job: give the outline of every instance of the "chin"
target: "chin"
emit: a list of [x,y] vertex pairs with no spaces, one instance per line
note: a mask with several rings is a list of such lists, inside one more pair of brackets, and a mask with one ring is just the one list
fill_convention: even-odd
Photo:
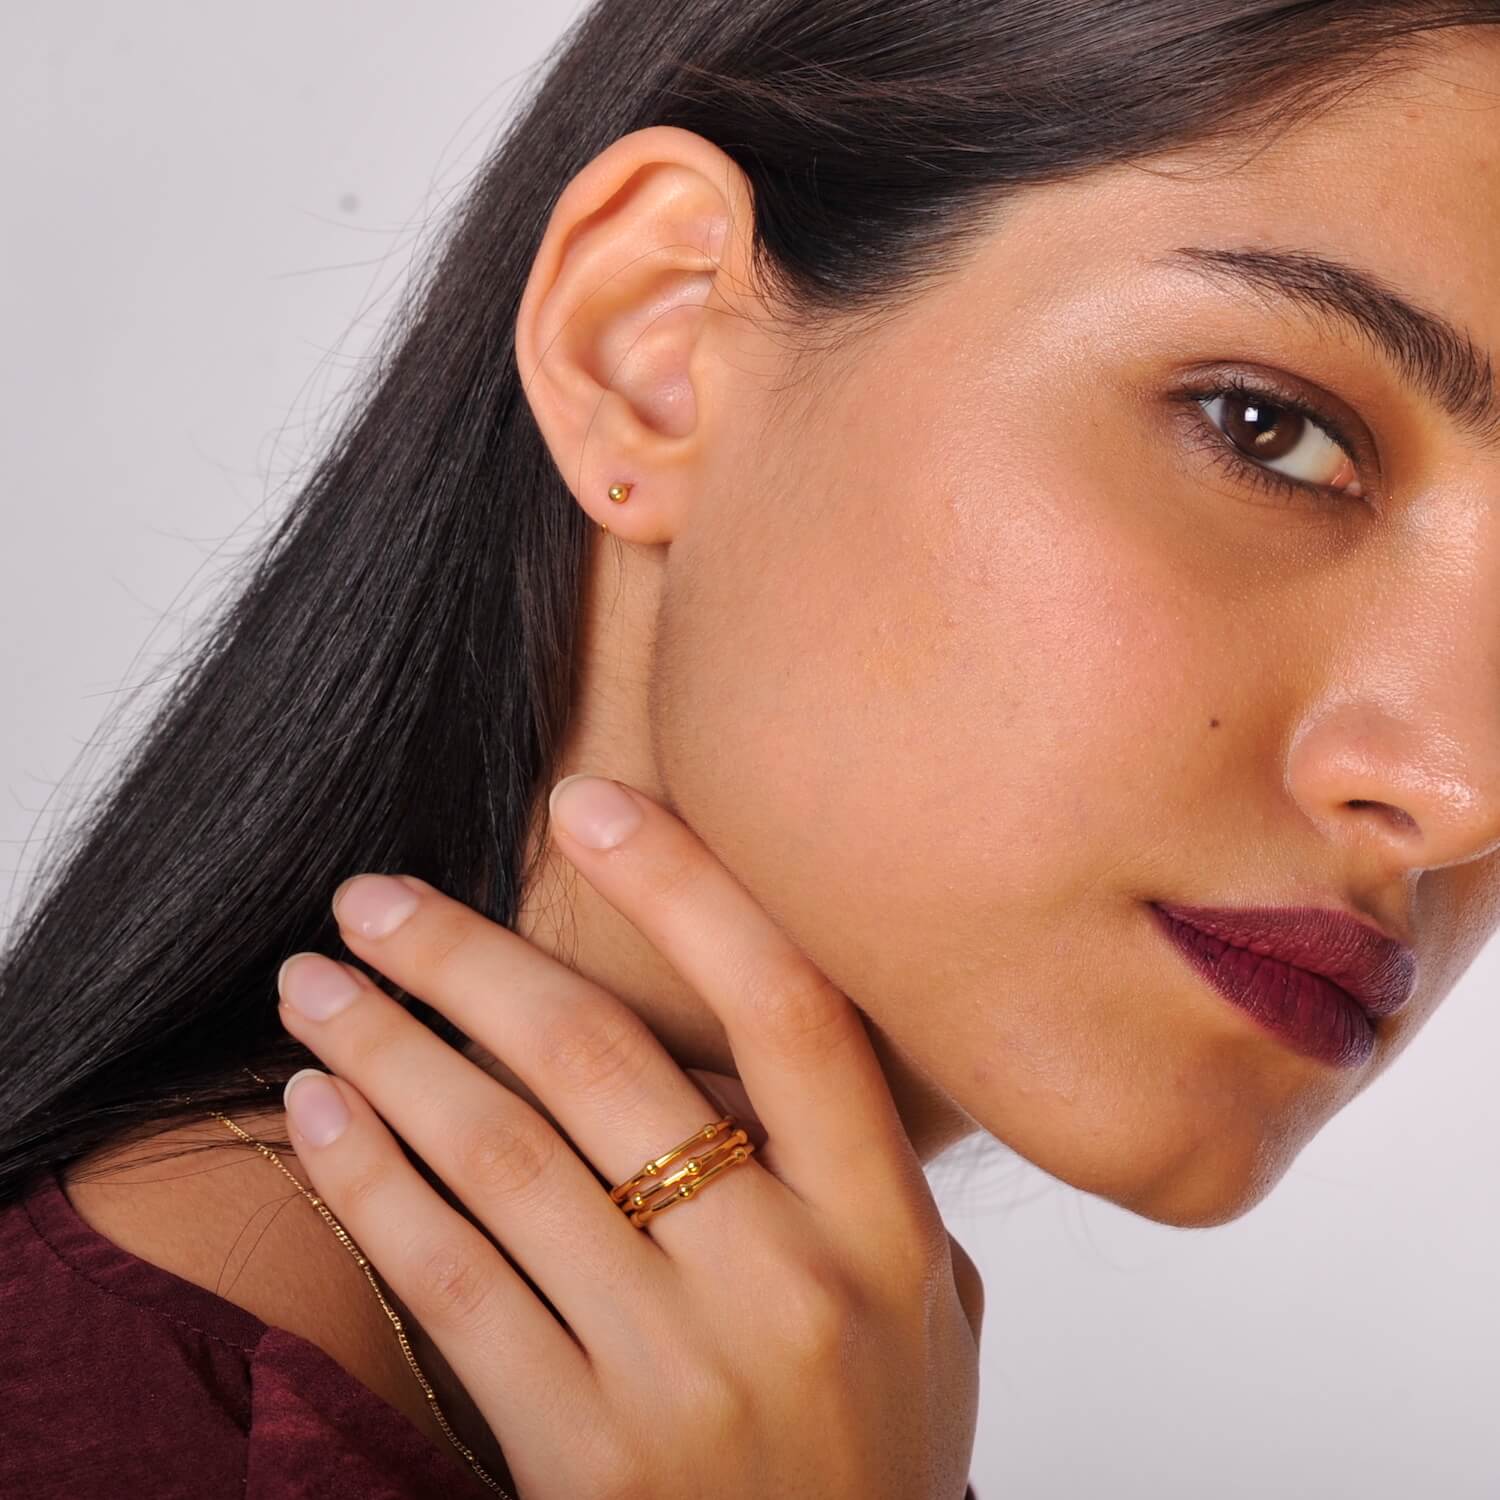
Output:
[[1269,1194],[1284,1174],[1285,1167],[1270,1167],[1263,1162],[1243,1162],[1208,1160],[1200,1168],[1142,1182],[1129,1182],[1114,1192],[1103,1193],[1121,1207],[1155,1222],[1182,1228],[1205,1228],[1229,1223],[1249,1212]]
[[1112,1123],[1050,1133],[1046,1138],[1024,1139],[1007,1129],[992,1129],[990,1133],[1051,1176],[1149,1220],[1180,1228],[1212,1227],[1235,1221],[1263,1201],[1289,1169],[1306,1137],[1251,1128],[1243,1118],[1230,1128],[1222,1118],[1195,1126],[1180,1116],[1120,1124],[1118,1116]]

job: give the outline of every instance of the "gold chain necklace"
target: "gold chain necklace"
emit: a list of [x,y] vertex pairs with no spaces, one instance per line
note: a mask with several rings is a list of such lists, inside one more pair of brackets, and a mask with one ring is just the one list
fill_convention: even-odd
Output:
[[[433,1388],[421,1370],[410,1345],[402,1321],[382,1293],[368,1261],[320,1197],[309,1192],[288,1169],[273,1150],[247,1133],[225,1115],[217,1111],[208,1111],[244,1141],[254,1146],[293,1183],[299,1192],[308,1199],[363,1270],[381,1306],[395,1328],[400,1345],[408,1363],[425,1394],[431,1411],[454,1447],[461,1453],[484,1484],[508,1500],[515,1500],[482,1466],[471,1449],[458,1438],[439,1405]],[[271,1086],[257,1074],[247,1069],[261,1083]]]

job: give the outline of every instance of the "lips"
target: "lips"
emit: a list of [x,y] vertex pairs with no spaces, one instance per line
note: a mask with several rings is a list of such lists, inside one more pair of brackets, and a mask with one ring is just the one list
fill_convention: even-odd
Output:
[[1343,913],[1327,908],[1217,908],[1153,902],[1157,910],[1174,920],[1238,948],[1273,959],[1326,978],[1355,1001],[1372,1021],[1399,1012],[1410,1000],[1415,984],[1417,963],[1413,950]]

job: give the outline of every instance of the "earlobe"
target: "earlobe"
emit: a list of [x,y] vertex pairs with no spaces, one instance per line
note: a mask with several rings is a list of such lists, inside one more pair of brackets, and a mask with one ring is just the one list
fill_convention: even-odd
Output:
[[[628,500],[630,492],[633,487],[631,484],[617,484],[610,486],[609,493],[610,500],[615,503],[623,503]],[[609,529],[607,523],[601,523],[601,530],[605,532]]]
[[[707,427],[724,404],[713,390],[719,380],[732,378],[733,363],[719,356],[723,286],[735,272],[721,261],[734,252],[733,226],[749,212],[748,197],[731,203],[725,191],[743,191],[743,175],[731,159],[703,138],[674,127],[652,127],[617,140],[573,179],[555,207],[517,313],[516,355],[528,401],[559,471],[589,516],[628,541],[664,542],[675,536],[711,438]],[[610,501],[623,469],[652,481],[627,511]]]

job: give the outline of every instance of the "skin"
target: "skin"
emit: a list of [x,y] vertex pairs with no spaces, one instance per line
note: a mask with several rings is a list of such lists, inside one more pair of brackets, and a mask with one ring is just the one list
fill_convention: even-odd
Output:
[[[1246,165],[1207,171],[1198,155],[1107,171],[1021,199],[961,270],[783,397],[788,358],[748,282],[745,182],[716,147],[660,128],[615,143],[559,203],[521,308],[517,348],[530,402],[561,471],[597,523],[580,700],[564,768],[614,775],[670,806],[713,848],[794,941],[867,1015],[922,1157],[981,1127],[1055,1176],[1161,1222],[1194,1226],[1233,1219],[1266,1195],[1310,1137],[1406,1047],[1496,926],[1500,833],[1500,452],[1484,449],[1355,337],[1145,261],[1177,245],[1304,247],[1359,264],[1468,330],[1478,348],[1499,351],[1500,48],[1487,36],[1448,42],[1423,68],[1276,142]],[[1370,921],[1416,949],[1419,986],[1362,1069],[1340,1071],[1296,1054],[1206,987],[1154,929],[1145,901],[1334,906]],[[1359,501],[1285,503],[1223,473],[1169,416],[1164,394],[1209,360],[1325,392],[1364,421],[1382,456]],[[555,868],[519,929],[548,946],[564,913],[579,967],[630,1001],[683,1060],[733,1071],[712,1017],[638,934]],[[712,285],[697,247],[724,217],[735,222]],[[605,493],[619,480],[636,486],[623,506]]]
[[[831,353],[804,360],[748,262],[749,186],[733,162],[704,138],[659,126],[617,140],[572,181],[554,209],[518,314],[517,357],[531,409],[559,469],[595,523],[572,725],[559,775],[588,770],[618,778],[676,812],[862,1015],[919,1158],[983,1129],[1058,1178],[1163,1223],[1226,1223],[1261,1201],[1316,1132],[1403,1051],[1500,922],[1500,452],[1464,431],[1355,334],[1148,261],[1178,245],[1298,247],[1354,263],[1463,328],[1481,352],[1499,350],[1500,49],[1491,35],[1451,33],[1429,48],[1424,64],[1234,162],[1193,150],[1039,189],[1013,202],[949,277]],[[1416,949],[1418,987],[1361,1069],[1337,1070],[1298,1055],[1208,989],[1155,930],[1145,901],[1332,906],[1368,920]],[[1266,494],[1217,465],[1168,397],[1207,364],[1323,397],[1379,450],[1358,472],[1364,494],[1331,504]],[[734,1074],[720,1019],[631,923],[550,849],[515,930],[626,1002],[684,1066]],[[419,1423],[423,1402],[364,1280],[312,1213],[281,1214],[256,1249],[258,1314],[313,1338]],[[137,1253],[214,1286],[235,1233],[282,1177],[231,1142],[210,1229],[166,1230],[207,1172],[164,1185],[175,1206],[122,1210],[103,1188],[80,1211]],[[315,1316],[288,1289],[313,1263],[348,1290]],[[473,1056],[533,1100],[500,1057]]]

